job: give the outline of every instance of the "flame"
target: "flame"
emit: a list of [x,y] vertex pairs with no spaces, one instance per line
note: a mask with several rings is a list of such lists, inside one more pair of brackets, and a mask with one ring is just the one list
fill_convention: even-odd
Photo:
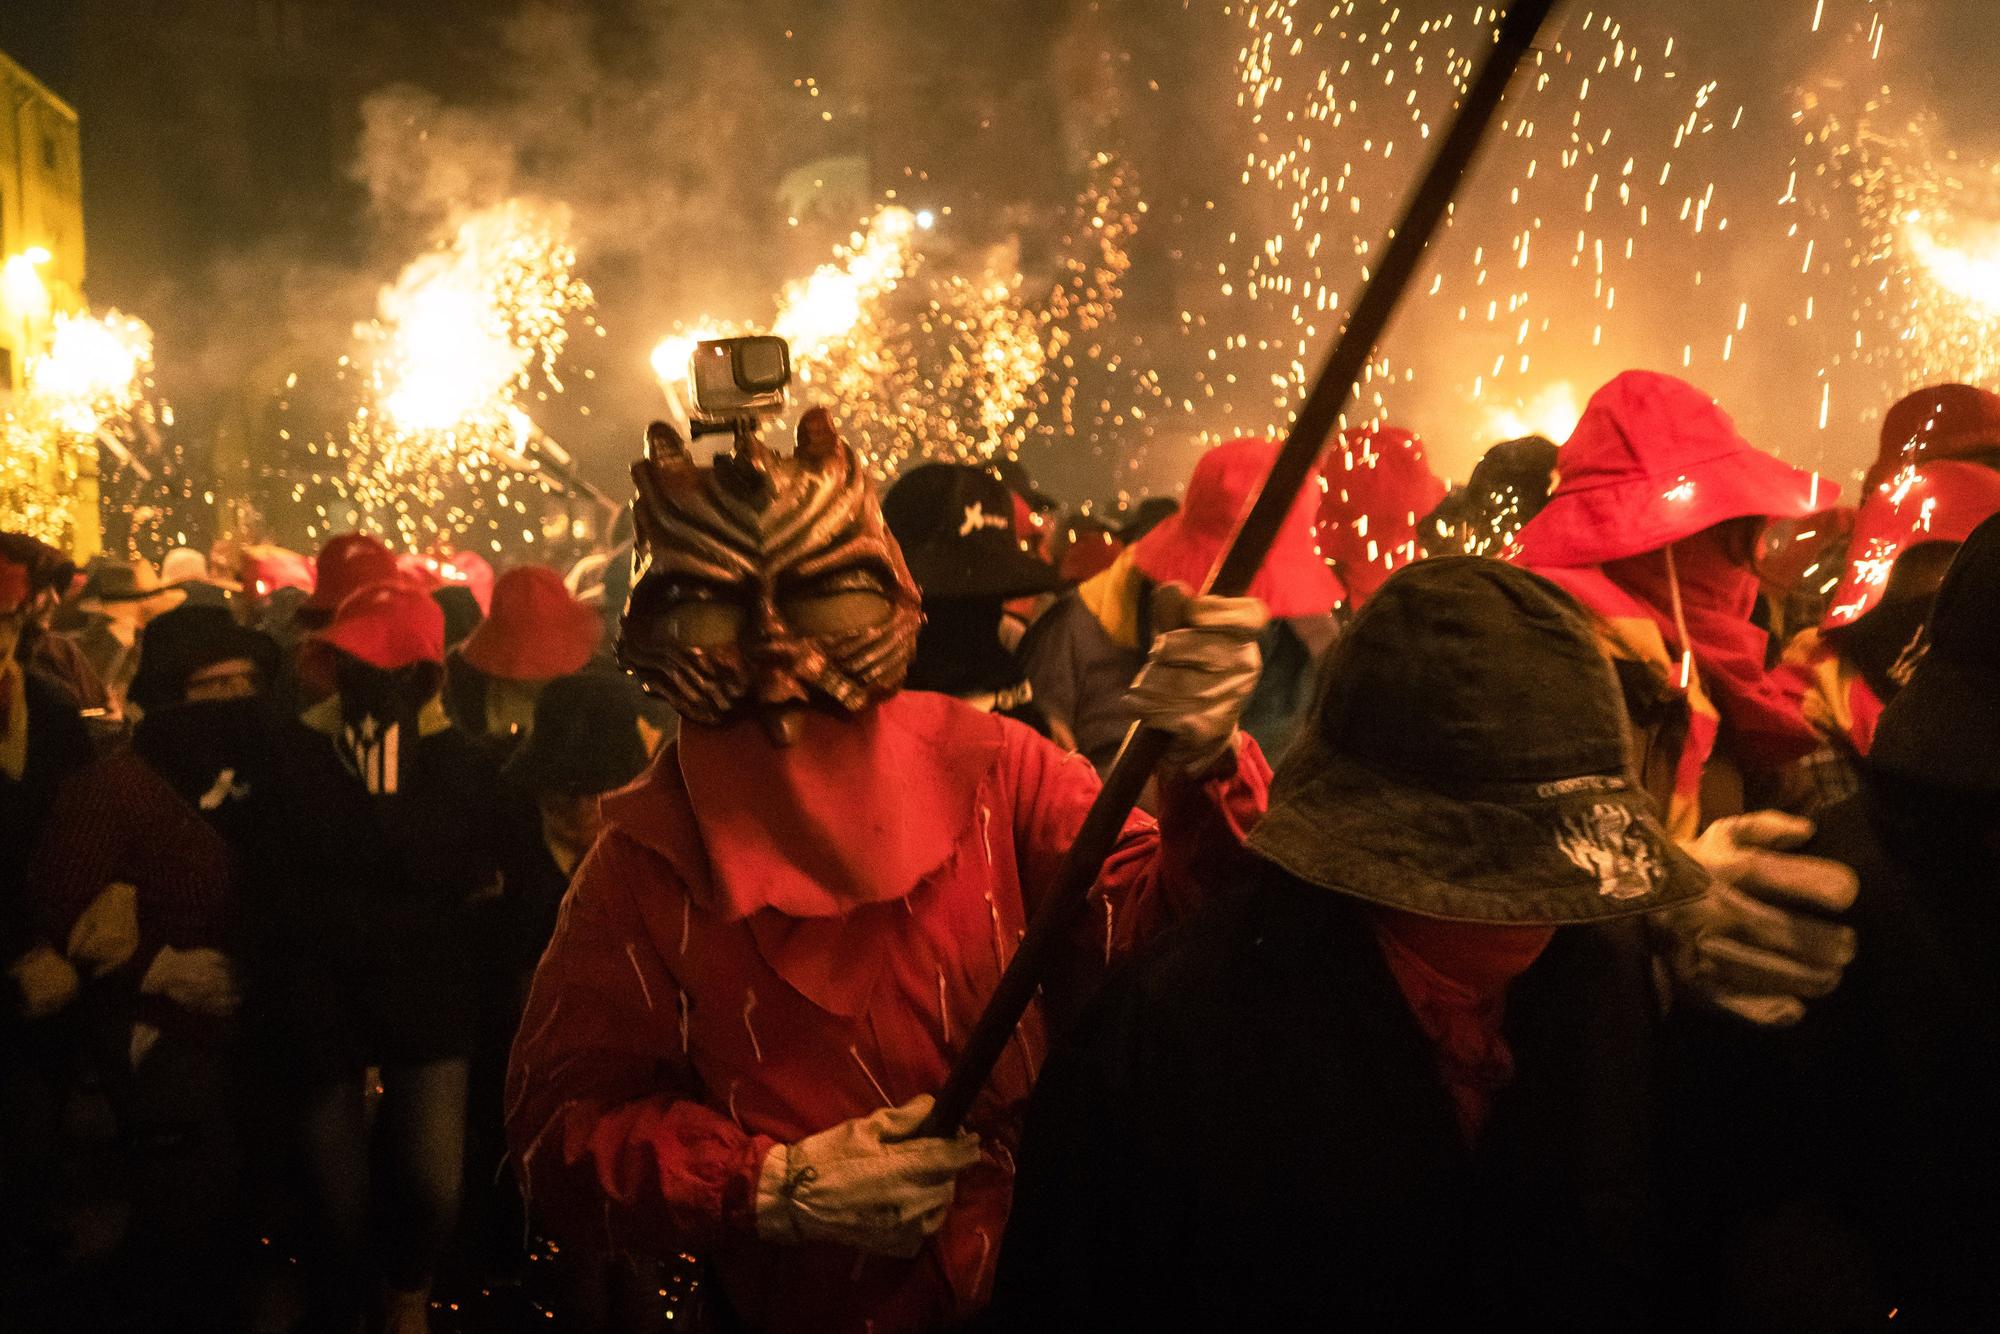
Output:
[[773,331],[791,344],[795,357],[808,364],[825,352],[828,344],[853,330],[861,321],[868,305],[895,288],[910,267],[913,235],[919,227],[915,216],[907,209],[891,206],[881,209],[832,261],[818,267],[808,278],[786,285]]
[[1478,426],[1478,438],[1483,441],[1502,441],[1537,435],[1559,444],[1573,433],[1582,411],[1575,386],[1566,380],[1549,384],[1534,396],[1511,407],[1488,406]]
[[1905,216],[1904,239],[1913,258],[1940,289],[1956,298],[1983,319],[2000,318],[2000,226],[1984,225],[1972,230],[1963,241],[1954,243],[1941,240],[1914,210]]
[[152,363],[152,330],[142,321],[111,310],[101,317],[84,314],[57,316],[48,350],[29,364],[28,389],[29,397],[64,429],[80,436],[93,436],[107,420],[129,411],[137,401]]
[[347,469],[335,488],[363,514],[394,530],[411,549],[465,533],[482,514],[496,534],[502,523],[519,524],[523,541],[535,541],[522,491],[549,484],[522,456],[539,435],[521,400],[541,383],[552,393],[563,392],[556,365],[568,342],[571,320],[587,310],[594,296],[577,276],[564,213],[513,200],[467,217],[444,244],[412,261],[379,295],[377,319],[356,331],[372,358],[363,401],[348,428]]

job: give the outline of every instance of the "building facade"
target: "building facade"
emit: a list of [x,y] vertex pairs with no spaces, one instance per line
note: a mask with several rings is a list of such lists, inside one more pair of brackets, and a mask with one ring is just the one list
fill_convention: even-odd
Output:
[[47,336],[54,314],[81,308],[86,269],[81,150],[77,112],[25,68],[0,51],[0,388],[10,392],[20,389],[28,358]]

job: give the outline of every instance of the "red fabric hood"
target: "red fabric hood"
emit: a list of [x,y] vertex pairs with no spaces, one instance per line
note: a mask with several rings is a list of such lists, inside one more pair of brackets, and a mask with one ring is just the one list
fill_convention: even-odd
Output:
[[633,786],[603,800],[607,822],[670,859],[697,906],[725,920],[750,918],[766,909],[796,919],[836,918],[863,904],[899,900],[942,865],[974,815],[976,790],[1003,752],[1002,723],[945,696],[904,691],[850,719],[812,712],[792,746],[776,746],[756,719],[716,728],[684,721],[678,738]]
[[596,611],[571,596],[561,577],[552,569],[530,565],[509,570],[494,584],[489,613],[459,651],[465,662],[489,677],[519,681],[547,681],[583,670],[595,651],[604,628]]
[[441,608],[420,588],[396,576],[353,593],[342,602],[330,625],[306,642],[312,657],[321,657],[326,649],[339,649],[381,670],[395,670],[422,662],[442,663],[444,650],[444,623]]
[[1658,550],[1722,522],[1740,517],[1803,517],[1830,506],[1840,488],[1754,448],[1740,435],[1726,413],[1702,391],[1676,377],[1648,371],[1627,371],[1613,378],[1593,395],[1575,430],[1558,454],[1558,485],[1548,505],[1520,531],[1520,563],[1531,568],[1590,566]]
[[2000,395],[1972,386],[1957,383],[1930,386],[1911,392],[1892,406],[1885,415],[1878,443],[1878,454],[1864,481],[1864,496],[1869,494],[1907,463],[1968,458],[1980,454],[2000,452]]
[[313,591],[305,605],[315,611],[334,612],[354,593],[362,588],[396,578],[401,571],[397,558],[383,542],[367,534],[354,532],[335,535],[322,547],[316,562],[316,575]]
[[[1131,548],[1135,567],[1157,583],[1175,582],[1200,589],[1279,455],[1278,441],[1245,437],[1232,440],[1209,450],[1195,466],[1181,507]],[[1312,492],[1302,490],[1248,591],[1276,617],[1310,616],[1328,612],[1342,599],[1340,584],[1316,550],[1313,529]]]
[[1852,624],[1871,612],[1879,602],[1898,556],[1910,547],[1930,542],[1962,543],[1983,520],[2000,511],[2000,471],[1972,462],[1941,461],[1911,464],[1897,470],[1868,493],[1857,515],[1844,576],[1821,623],[1824,630]]
[[1421,439],[1407,430],[1387,425],[1370,430],[1344,432],[1328,455],[1323,476],[1325,491],[1317,510],[1318,546],[1326,560],[1336,561],[1354,607],[1359,608],[1394,570],[1419,558],[1418,525],[1445,496],[1448,486],[1431,471]]

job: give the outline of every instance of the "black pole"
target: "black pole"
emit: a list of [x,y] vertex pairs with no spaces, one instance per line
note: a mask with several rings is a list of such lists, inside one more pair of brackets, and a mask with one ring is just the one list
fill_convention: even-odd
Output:
[[[1412,278],[1518,67],[1557,0],[1515,0],[1500,23],[1494,45],[1430,161],[1328,361],[1308,393],[1257,496],[1209,580],[1207,592],[1238,597],[1248,589]],[[946,1135],[961,1124],[1062,947],[1069,941],[1104,863],[1171,739],[1165,732],[1134,726],[1113,764],[1051,887],[916,1135]]]

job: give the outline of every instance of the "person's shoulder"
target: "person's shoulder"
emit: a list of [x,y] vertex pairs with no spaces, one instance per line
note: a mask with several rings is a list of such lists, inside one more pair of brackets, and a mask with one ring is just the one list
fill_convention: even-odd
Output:
[[1270,981],[1288,972],[1298,956],[1324,957],[1331,939],[1343,932],[1354,915],[1348,904],[1334,892],[1308,885],[1261,858],[1245,857],[1235,864],[1239,869],[1232,883],[1211,885],[1207,902],[1137,952],[1127,966],[1128,983],[1147,1006],[1198,1012],[1246,995],[1246,985],[1257,979]]

